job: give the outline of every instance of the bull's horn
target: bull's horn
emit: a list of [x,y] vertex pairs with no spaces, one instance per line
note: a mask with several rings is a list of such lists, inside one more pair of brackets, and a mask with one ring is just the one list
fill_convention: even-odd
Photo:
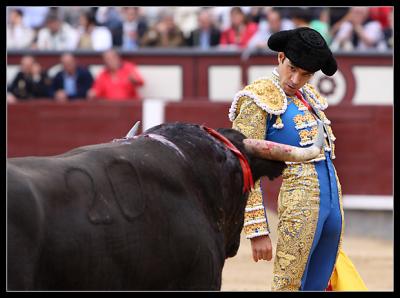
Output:
[[292,146],[269,141],[264,140],[252,139],[244,139],[243,142],[247,151],[261,158],[273,160],[285,161],[292,162],[300,162],[309,160],[314,158],[318,156],[320,152],[324,142],[324,131],[322,122],[318,119],[318,134],[317,139],[312,146],[305,148],[296,147]]
[[137,121],[127,134],[125,137],[126,138],[131,138],[135,136],[139,128],[140,122],[141,121]]

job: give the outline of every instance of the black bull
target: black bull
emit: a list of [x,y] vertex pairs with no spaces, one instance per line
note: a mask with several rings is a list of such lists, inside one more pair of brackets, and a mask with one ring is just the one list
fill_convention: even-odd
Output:
[[[7,250],[8,290],[220,290],[222,271],[225,259],[235,255],[239,247],[247,194],[242,194],[243,180],[241,167],[237,157],[220,142],[196,125],[175,123],[156,126],[145,132],[163,136],[177,146],[176,148],[150,137],[140,136],[134,139],[82,147],[57,156],[14,158],[8,159],[7,175],[8,185],[8,243]],[[232,129],[219,129],[246,157],[249,162],[255,181],[263,175],[272,179],[280,175],[285,166],[283,162],[265,160],[249,155],[245,150],[242,142],[244,135]]]

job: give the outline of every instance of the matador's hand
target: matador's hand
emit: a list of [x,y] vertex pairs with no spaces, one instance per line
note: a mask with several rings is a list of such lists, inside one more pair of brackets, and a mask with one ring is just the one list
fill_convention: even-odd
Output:
[[266,260],[270,261],[272,258],[272,243],[270,238],[267,234],[262,236],[258,236],[258,237],[251,238],[251,244],[254,262],[258,262],[258,260]]

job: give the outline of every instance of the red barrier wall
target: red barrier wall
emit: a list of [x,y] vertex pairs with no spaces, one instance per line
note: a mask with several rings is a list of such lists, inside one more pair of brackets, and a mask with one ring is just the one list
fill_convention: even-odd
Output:
[[142,102],[123,102],[116,104],[109,102],[74,102],[63,104],[42,100],[29,102],[8,105],[7,110],[7,157],[34,155],[45,156],[59,154],[79,146],[105,142],[108,142],[115,138],[123,137],[129,130],[136,121],[142,118]]

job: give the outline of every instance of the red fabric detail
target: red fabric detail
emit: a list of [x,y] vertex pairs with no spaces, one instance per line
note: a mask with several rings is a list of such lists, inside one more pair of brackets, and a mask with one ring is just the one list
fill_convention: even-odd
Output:
[[326,289],[324,290],[327,291],[333,291],[331,281],[329,281],[329,283]]
[[295,94],[302,102],[307,108],[310,111],[312,111],[312,109],[310,105],[309,106],[308,102],[306,102],[301,93],[298,89]]
[[385,29],[390,28],[391,24],[390,23],[390,15],[392,12],[393,7],[389,6],[385,6],[383,7],[370,7],[369,10],[370,18],[376,21],[380,22],[381,26],[382,24],[382,29]]
[[235,154],[238,158],[240,162],[241,168],[242,166],[243,180],[243,193],[250,191],[253,187],[254,189],[254,184],[251,169],[246,158],[243,155],[228,139],[213,129],[205,126],[202,126],[203,129],[207,131],[210,135],[214,137],[220,141]]

